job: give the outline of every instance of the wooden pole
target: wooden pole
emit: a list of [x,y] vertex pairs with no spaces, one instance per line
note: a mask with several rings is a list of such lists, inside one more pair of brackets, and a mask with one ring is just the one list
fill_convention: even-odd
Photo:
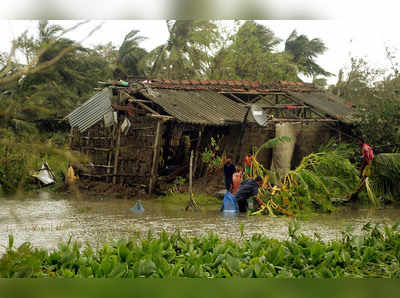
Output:
[[118,169],[118,163],[120,147],[120,141],[121,129],[119,125],[120,124],[116,124],[118,125],[117,130],[117,136],[115,152],[114,159],[114,168],[113,175],[114,173],[113,180],[113,184],[116,184],[117,173]]
[[192,199],[193,192],[192,185],[193,169],[193,150],[191,151],[190,160],[189,177],[189,196],[191,202],[193,198]]
[[[112,153],[112,149],[114,148],[115,130],[115,125],[113,125],[112,128],[112,134],[110,144],[110,149],[111,149],[108,154],[107,169],[107,174],[110,174],[111,172],[111,167]],[[109,176],[105,179],[107,179],[107,183],[111,183],[110,182],[111,177]]]
[[194,161],[193,172],[194,176],[196,176],[196,172],[198,164],[198,160],[200,155],[200,148],[202,139],[202,135],[204,130],[204,128],[202,125],[199,129],[198,136],[198,138],[195,151],[195,157]]
[[192,149],[190,157],[189,172],[189,201],[185,209],[186,212],[192,204],[194,209],[199,209],[199,208],[193,197],[192,181],[193,173],[193,151]]
[[157,125],[155,138],[153,148],[153,157],[151,173],[149,183],[149,193],[152,193],[154,184],[155,181],[158,162],[158,157],[160,140],[161,126],[162,120],[158,120]]

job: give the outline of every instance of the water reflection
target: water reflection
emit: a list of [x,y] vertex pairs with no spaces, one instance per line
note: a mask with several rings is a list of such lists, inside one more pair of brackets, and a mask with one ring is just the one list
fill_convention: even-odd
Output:
[[[158,201],[142,201],[144,210],[137,214],[130,210],[135,203],[131,200],[100,198],[69,198],[44,192],[35,197],[22,200],[0,200],[0,245],[1,252],[8,243],[8,234],[13,234],[17,246],[28,240],[36,247],[54,248],[60,240],[66,240],[70,237],[83,242],[88,242],[95,246],[107,240],[129,237],[135,230],[144,233],[151,231],[155,234],[163,230],[170,232],[180,230],[182,234],[190,236],[199,236],[209,232],[215,232],[222,238],[240,239],[241,235],[240,226],[244,226],[244,237],[249,237],[255,233],[262,233],[281,240],[287,239],[287,228],[289,219],[285,217],[254,216],[223,214],[219,213],[219,206],[205,207],[199,212],[185,212],[181,206],[168,204]],[[299,220],[302,232],[310,236],[318,233],[324,241],[340,237],[342,231],[349,228],[355,233],[360,233],[362,226],[368,222],[394,224],[400,217],[400,209],[392,207],[383,209],[353,208],[349,207],[330,215],[321,215]]]

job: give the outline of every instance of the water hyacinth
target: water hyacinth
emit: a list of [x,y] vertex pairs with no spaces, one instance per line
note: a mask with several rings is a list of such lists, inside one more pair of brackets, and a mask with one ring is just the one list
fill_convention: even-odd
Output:
[[105,243],[101,248],[95,249],[88,245],[84,247],[72,240],[60,244],[58,248],[52,251],[34,248],[28,242],[17,248],[13,248],[12,237],[6,252],[0,259],[0,277],[5,278],[20,277],[97,278],[138,278],[142,277],[161,278],[187,277],[192,278],[261,277],[294,278],[342,278],[346,277],[369,278],[373,277],[400,278],[399,254],[400,250],[400,237],[398,225],[381,227],[368,224],[363,227],[364,234],[357,237],[343,231],[342,238],[328,243],[301,234],[295,225],[289,225],[288,239],[284,241],[272,239],[265,235],[258,234],[249,239],[236,242],[229,240],[222,241],[216,234],[211,233],[202,237],[184,237],[178,232],[171,234],[164,232],[156,237],[150,233],[144,237],[137,234],[128,239]]

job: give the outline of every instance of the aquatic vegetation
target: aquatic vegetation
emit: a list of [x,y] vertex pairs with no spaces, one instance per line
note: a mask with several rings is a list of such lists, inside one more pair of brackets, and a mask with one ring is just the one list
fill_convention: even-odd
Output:
[[381,227],[368,224],[363,227],[363,234],[356,237],[344,231],[340,239],[327,243],[315,238],[311,238],[299,232],[299,226],[291,223],[288,230],[288,240],[279,241],[260,234],[253,235],[250,239],[243,239],[238,242],[223,240],[213,233],[197,238],[184,237],[178,232],[171,234],[164,232],[155,237],[150,231],[147,235],[134,234],[131,238],[105,243],[96,250],[89,245],[84,246],[70,240],[59,244],[58,248],[51,251],[34,248],[27,242],[16,249],[13,245],[13,237],[9,236],[9,245],[6,252],[0,259],[0,278],[21,277],[98,278],[138,278],[142,277],[155,278],[193,277],[197,278],[256,277],[299,278],[343,278],[347,277],[362,278],[400,278],[400,233],[398,225]]

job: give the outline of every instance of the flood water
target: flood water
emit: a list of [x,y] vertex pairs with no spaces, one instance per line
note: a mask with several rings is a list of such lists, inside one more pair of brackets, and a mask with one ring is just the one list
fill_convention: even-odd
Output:
[[[244,225],[244,237],[249,237],[255,233],[261,233],[280,240],[287,239],[289,218],[285,217],[253,216],[241,215],[233,217],[223,216],[218,210],[218,206],[208,206],[197,212],[191,211],[185,212],[181,206],[165,203],[160,200],[145,201],[141,202],[145,210],[142,214],[136,214],[129,210],[136,202],[132,200],[112,199],[104,197],[88,198],[77,198],[58,195],[46,192],[42,192],[37,196],[21,200],[0,198],[0,253],[4,252],[8,242],[8,234],[14,234],[14,245],[18,246],[27,241],[31,242],[33,246],[50,249],[56,247],[58,242],[71,238],[84,243],[89,242],[95,247],[106,240],[118,239],[128,237],[134,232],[146,233],[150,230],[156,234],[163,230],[170,232],[178,230],[183,234],[189,236],[199,236],[211,231],[216,233],[222,238],[241,239],[240,226]],[[400,210],[399,206],[380,209],[353,206],[341,209],[333,214],[323,214],[302,219],[297,219],[301,227],[300,231],[310,236],[317,232],[322,239],[327,241],[341,237],[341,231],[351,230],[353,234],[360,234],[362,226],[369,222],[373,223],[393,224],[400,219]]]

